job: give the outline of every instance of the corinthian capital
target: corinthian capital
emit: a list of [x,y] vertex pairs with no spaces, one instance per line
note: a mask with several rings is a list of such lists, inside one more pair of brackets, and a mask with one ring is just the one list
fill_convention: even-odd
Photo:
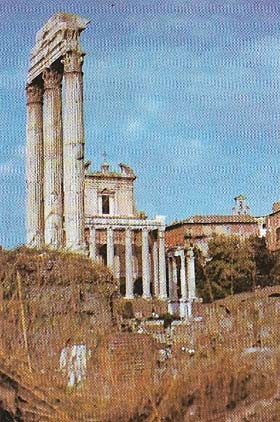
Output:
[[41,103],[42,101],[42,96],[43,92],[42,88],[37,85],[34,85],[30,84],[32,85],[27,85],[26,90],[27,100],[27,104],[32,103]]
[[82,71],[83,57],[83,53],[79,51],[68,51],[65,55],[63,59],[61,61],[64,65],[64,72],[67,73],[75,72],[80,72]]
[[61,82],[62,78],[62,74],[57,71],[58,70],[48,68],[43,71],[42,76],[44,83],[44,88],[46,89],[50,89],[58,87],[60,87]]

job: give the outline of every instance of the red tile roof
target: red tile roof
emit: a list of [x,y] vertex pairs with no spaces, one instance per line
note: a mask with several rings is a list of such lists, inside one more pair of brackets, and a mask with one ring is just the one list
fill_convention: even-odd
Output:
[[218,224],[251,223],[257,223],[257,222],[256,218],[250,215],[195,215],[183,220],[176,222],[170,225],[196,224]]

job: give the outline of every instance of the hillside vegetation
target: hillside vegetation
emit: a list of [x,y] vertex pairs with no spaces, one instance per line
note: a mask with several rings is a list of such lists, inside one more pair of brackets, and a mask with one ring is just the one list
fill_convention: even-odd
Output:
[[[280,412],[279,368],[280,356],[279,338],[280,334],[280,287],[276,286],[236,295],[201,306],[195,319],[190,322],[174,323],[165,328],[164,339],[159,343],[150,332],[122,332],[122,318],[113,304],[118,301],[117,285],[109,269],[80,255],[45,250],[39,251],[23,248],[12,251],[0,251],[0,276],[1,286],[0,321],[1,325],[0,348],[0,421],[67,421],[132,422],[261,421],[276,421]],[[86,346],[86,370],[82,378],[73,385],[69,385],[69,371],[60,369],[61,351],[76,346]]]

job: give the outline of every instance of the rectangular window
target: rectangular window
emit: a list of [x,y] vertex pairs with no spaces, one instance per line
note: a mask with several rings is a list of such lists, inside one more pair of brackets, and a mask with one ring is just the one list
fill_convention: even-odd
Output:
[[102,195],[102,214],[110,214],[109,197],[108,195]]

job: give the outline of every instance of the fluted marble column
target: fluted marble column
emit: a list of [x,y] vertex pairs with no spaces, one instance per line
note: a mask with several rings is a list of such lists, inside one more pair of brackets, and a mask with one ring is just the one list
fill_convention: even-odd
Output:
[[130,229],[126,229],[125,234],[125,258],[126,278],[126,288],[125,297],[131,300],[134,296],[133,291],[133,271],[132,250],[131,231]]
[[62,75],[57,71],[53,69],[46,69],[42,75],[44,83],[43,133],[44,139],[44,216],[45,244],[52,247],[57,248],[63,247],[63,154],[62,131],[62,100],[61,85]]
[[173,302],[178,300],[177,287],[177,269],[176,260],[174,256],[170,256],[169,259],[169,299]]
[[29,85],[26,87],[27,101],[26,141],[26,218],[27,240],[27,245],[39,248],[43,246],[44,242],[44,223],[43,188],[43,111],[42,96],[43,92],[42,88],[37,85]]
[[95,227],[90,227],[90,231],[89,254],[90,258],[96,260],[96,231]]
[[161,299],[166,299],[167,297],[167,290],[166,275],[166,271],[165,250],[165,231],[160,229],[158,230],[159,248],[159,295]]
[[148,234],[148,230],[145,228],[143,228],[142,233],[142,277],[143,293],[143,297],[146,298],[151,298],[150,279],[150,270],[149,266],[150,262],[149,257],[149,251]]
[[65,56],[62,61],[64,65],[64,85],[65,87],[64,106],[63,137],[64,155],[64,207],[65,225],[66,247],[78,251],[83,251],[85,247],[85,236],[84,229],[85,225],[84,206],[84,132],[83,109],[83,83],[82,70],[83,54],[79,51],[69,51]]
[[196,297],[196,291],[195,272],[195,260],[193,250],[191,247],[187,252],[187,273],[188,293],[188,299],[192,299]]
[[114,240],[113,231],[112,227],[108,227],[107,230],[107,265],[113,272],[114,270]]
[[187,291],[186,278],[185,259],[185,253],[183,249],[180,253],[180,257],[181,263],[180,272],[181,290],[181,299],[182,301],[186,301],[187,299]]
[[159,261],[158,246],[158,242],[156,238],[153,243],[153,275],[154,289],[154,293],[155,297],[158,297],[159,295]]

